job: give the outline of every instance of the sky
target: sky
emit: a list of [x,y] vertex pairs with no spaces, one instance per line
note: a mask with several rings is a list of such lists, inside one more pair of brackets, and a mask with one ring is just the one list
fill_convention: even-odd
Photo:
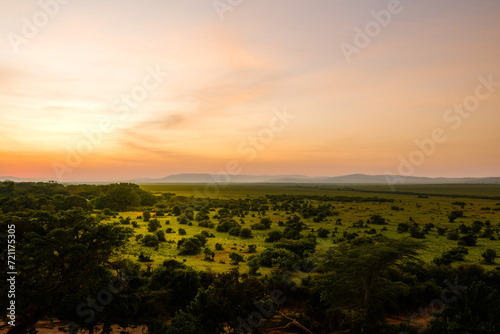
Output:
[[335,176],[355,173],[392,174],[435,177],[500,176],[500,130],[500,2],[496,0],[368,0],[364,1],[340,0],[250,0],[39,0],[0,0],[0,176],[51,178],[55,180],[126,180],[141,177],[157,178],[180,173],[226,173],[230,174]]

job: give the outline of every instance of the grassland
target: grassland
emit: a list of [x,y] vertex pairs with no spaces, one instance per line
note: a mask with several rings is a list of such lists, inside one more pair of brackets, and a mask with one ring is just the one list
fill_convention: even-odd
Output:
[[[336,213],[320,222],[314,222],[312,218],[302,218],[308,227],[316,231],[321,227],[337,233],[326,238],[318,238],[317,253],[322,253],[335,245],[345,232],[356,233],[360,236],[372,236],[367,232],[373,228],[376,232],[391,238],[410,238],[409,233],[397,233],[398,223],[407,223],[411,220],[422,226],[431,222],[434,226],[422,240],[426,247],[420,254],[421,261],[430,262],[445,251],[457,246],[457,242],[438,234],[437,227],[455,230],[462,224],[470,226],[475,220],[491,224],[494,230],[493,238],[478,238],[476,246],[468,247],[469,253],[465,259],[464,263],[482,263],[481,253],[488,248],[494,249],[500,254],[499,228],[500,218],[500,199],[495,198],[500,195],[500,185],[399,185],[394,193],[387,186],[377,185],[334,186],[330,185],[262,184],[232,184],[221,186],[198,184],[159,184],[140,186],[158,195],[168,193],[183,197],[187,204],[200,202],[204,196],[209,200],[218,199],[253,199],[264,198],[268,195],[322,196],[375,197],[394,200],[386,203],[354,201],[350,202],[329,201]],[[245,239],[209,228],[200,228],[195,220],[191,226],[179,224],[174,216],[166,211],[166,216],[158,217],[163,230],[170,227],[176,232],[181,228],[185,229],[188,237],[199,233],[204,230],[213,234],[216,238],[209,238],[207,246],[215,251],[215,243],[223,244],[224,250],[215,252],[214,262],[204,261],[204,255],[178,256],[177,241],[183,237],[176,233],[165,234],[167,242],[161,243],[158,249],[149,248],[132,238],[123,255],[135,260],[141,252],[155,261],[151,264],[153,268],[165,259],[172,258],[185,260],[187,264],[202,270],[208,269],[217,272],[225,271],[231,268],[229,256],[230,252],[237,252],[247,257],[248,244],[256,244],[258,253],[273,244],[263,242],[270,230],[253,230],[253,238]],[[248,227],[266,217],[272,220],[272,230],[284,230],[283,226],[278,226],[278,221],[285,221],[292,213],[285,210],[270,210],[263,215],[258,212],[249,212],[243,219],[242,227]],[[147,224],[140,219],[142,212],[123,212],[118,215],[137,221],[139,226],[134,229],[136,234],[147,235]],[[371,225],[367,227],[353,227],[353,223],[366,220],[373,215],[380,215],[386,219],[387,225]],[[447,216],[453,210],[463,210],[465,216],[451,223]],[[213,208],[209,215],[211,220],[217,225],[216,215],[218,208]],[[322,202],[315,199],[305,199],[306,203],[316,206]],[[241,273],[249,269],[243,262],[240,266]],[[460,201],[465,203],[463,209],[453,203]],[[495,265],[485,265],[486,268],[495,269]],[[264,274],[269,270],[264,268],[259,271]]]

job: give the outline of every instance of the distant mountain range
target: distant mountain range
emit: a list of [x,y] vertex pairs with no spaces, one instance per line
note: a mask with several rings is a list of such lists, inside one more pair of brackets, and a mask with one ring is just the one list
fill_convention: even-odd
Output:
[[177,174],[158,179],[140,178],[129,181],[142,184],[147,183],[213,183],[217,182],[224,183],[315,183],[338,184],[386,184],[390,182],[400,181],[397,183],[414,184],[450,184],[465,183],[500,184],[500,177],[472,178],[446,178],[442,177],[436,178],[390,175],[375,175],[355,174],[332,177],[311,177],[300,175],[238,175],[222,176],[210,174]]
[[[97,183],[128,182],[140,184],[179,183],[284,183],[303,183],[314,184],[318,183],[327,184],[385,184],[397,181],[398,184],[500,184],[500,177],[470,178],[472,177],[458,178],[450,178],[440,177],[436,178],[392,175],[375,175],[355,174],[331,177],[312,177],[300,175],[231,175],[227,176],[210,174],[176,174],[161,178],[138,178],[130,180],[91,181],[73,180],[67,180],[67,183]],[[50,180],[49,178],[21,178],[6,176],[0,177],[0,181],[10,180],[16,182],[46,182]]]

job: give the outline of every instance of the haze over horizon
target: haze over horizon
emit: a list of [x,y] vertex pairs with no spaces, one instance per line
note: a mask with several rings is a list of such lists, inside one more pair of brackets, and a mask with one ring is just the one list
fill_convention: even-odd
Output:
[[[375,175],[406,173],[413,176],[442,177],[499,177],[500,107],[500,2],[491,0],[440,1],[376,0],[362,3],[345,1],[244,1],[230,7],[227,1],[133,1],[21,0],[0,5],[0,154],[0,176],[96,180],[119,180],[145,177],[160,178],[172,174],[234,172],[247,175],[286,175],[331,176],[361,173]],[[357,31],[371,25],[380,28],[363,46],[356,42]],[[382,14],[399,1],[399,6],[385,22]],[[469,111],[456,107],[475,100],[479,102]],[[346,56],[346,44],[358,50]],[[213,3],[226,3],[218,12]]]

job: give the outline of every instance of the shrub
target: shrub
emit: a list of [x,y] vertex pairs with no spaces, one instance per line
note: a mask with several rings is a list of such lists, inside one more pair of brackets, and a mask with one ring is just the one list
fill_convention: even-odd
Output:
[[264,267],[272,267],[273,265],[277,265],[281,268],[285,268],[290,269],[298,262],[299,258],[296,254],[286,249],[277,249],[272,247],[264,250],[259,256],[260,264]]
[[217,243],[215,245],[215,249],[219,251],[225,250],[224,249],[222,245],[223,244]]
[[151,215],[150,211],[144,211],[142,216],[144,221],[144,222],[148,222],[150,220],[151,216]]
[[241,254],[234,252],[233,252],[229,254],[229,258],[231,259],[231,264],[237,265],[241,262],[244,262],[244,258]]
[[252,230],[265,230],[266,228],[264,224],[258,223],[254,223],[256,224],[252,224],[251,227]]
[[150,232],[154,232],[158,230],[161,226],[159,220],[155,219],[148,221],[148,231]]
[[160,230],[157,230],[159,231],[155,231],[157,232],[155,233],[158,238],[159,242],[166,242],[165,234],[164,231]]
[[324,228],[319,228],[317,231],[317,233],[318,237],[323,238],[327,238],[330,233],[330,231],[328,229]]
[[257,246],[255,244],[251,244],[249,245],[248,246],[247,253],[256,253],[257,251]]
[[271,227],[271,223],[272,223],[271,219],[267,218],[262,218],[260,222],[260,224],[264,225],[265,229],[270,229]]
[[190,237],[192,238],[182,238],[182,239],[178,241],[177,246],[180,252],[178,253],[181,255],[195,255],[200,253],[201,251],[202,244],[201,244],[199,239],[195,237]]
[[153,262],[153,260],[149,257],[151,256],[145,256],[142,251],[138,257],[138,261],[141,262]]
[[[251,238],[253,237],[252,232],[249,228],[244,228],[240,230],[239,236],[242,238],[246,239]],[[230,233],[231,235],[231,232]]]
[[483,258],[485,263],[488,264],[492,264],[494,263],[496,258],[497,258],[497,253],[495,250],[491,249],[486,249],[481,255]]
[[241,231],[241,228],[239,227],[234,227],[229,230],[229,234],[233,236],[239,236]]
[[152,234],[147,234],[142,240],[144,246],[149,247],[158,247],[159,243],[159,240],[157,236]]
[[462,237],[461,237],[458,242],[458,245],[467,246],[475,246],[477,243],[477,239],[474,235],[470,234],[467,235]]
[[268,237],[265,240],[265,242],[274,242],[279,240],[283,238],[283,233],[280,231],[274,230],[268,233]]
[[458,218],[464,217],[463,211],[460,210],[456,210],[451,212],[450,213],[448,216],[449,222],[453,222]]
[[181,235],[186,235],[187,234],[185,230],[186,229],[180,228],[178,230],[178,234]]
[[384,225],[388,223],[386,221],[385,218],[384,218],[379,215],[372,215],[368,221],[368,223],[378,225]]
[[399,223],[397,228],[397,232],[400,233],[408,232],[408,231],[410,227],[411,226],[407,223]]

